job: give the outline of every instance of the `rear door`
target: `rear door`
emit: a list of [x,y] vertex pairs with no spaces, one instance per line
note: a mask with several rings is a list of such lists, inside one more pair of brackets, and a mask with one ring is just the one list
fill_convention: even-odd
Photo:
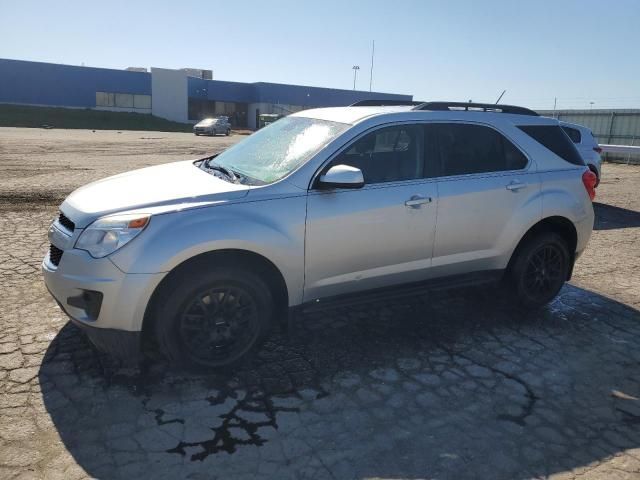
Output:
[[488,125],[452,122],[437,124],[438,178],[438,215],[433,258],[433,272],[440,276],[504,268],[513,249],[531,218],[540,218],[542,205],[538,194],[540,185],[534,166],[524,153],[499,131]]
[[420,124],[400,124],[374,130],[347,146],[322,171],[334,165],[350,165],[362,170],[366,186],[356,190],[311,190],[308,197],[305,251],[305,301],[352,292],[420,280],[426,277],[430,268],[436,219],[437,189],[434,178],[427,178],[424,161],[425,143],[425,127]]

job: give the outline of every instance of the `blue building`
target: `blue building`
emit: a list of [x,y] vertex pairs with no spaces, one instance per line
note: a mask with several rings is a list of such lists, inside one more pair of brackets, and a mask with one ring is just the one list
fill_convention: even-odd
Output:
[[265,113],[285,114],[313,107],[342,106],[366,99],[412,100],[412,95],[405,95],[258,82],[248,83],[212,80],[192,76],[192,70],[177,70],[153,68],[148,72],[73,66],[16,60],[0,59],[0,103],[80,108],[147,113],[178,122],[194,122],[206,117],[216,115],[227,115],[236,127],[256,128],[258,115]]

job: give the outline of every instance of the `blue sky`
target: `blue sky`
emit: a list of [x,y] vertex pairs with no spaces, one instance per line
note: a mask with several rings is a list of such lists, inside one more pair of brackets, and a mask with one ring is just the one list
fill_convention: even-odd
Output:
[[371,40],[377,41],[372,90],[411,94],[419,100],[454,100],[495,101],[503,89],[508,89],[502,101],[537,108],[552,108],[556,96],[559,108],[580,107],[640,107],[640,0],[432,1],[425,0],[315,1],[246,0],[238,1],[60,1],[0,0],[0,57],[122,69],[127,66],[196,67],[213,69],[214,78],[249,82],[264,81],[352,89],[353,65],[360,65],[358,89],[369,89]]

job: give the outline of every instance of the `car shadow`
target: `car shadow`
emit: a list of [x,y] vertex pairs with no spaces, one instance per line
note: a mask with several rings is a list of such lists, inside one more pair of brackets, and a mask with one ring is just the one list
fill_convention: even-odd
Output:
[[607,230],[627,228],[635,228],[640,227],[640,212],[611,205],[594,202],[593,205],[596,217],[594,224],[594,230]]
[[68,323],[51,343],[39,372],[44,404],[70,454],[89,475],[99,478],[196,478],[291,477],[350,478],[531,478],[568,470],[593,469],[603,459],[640,446],[640,386],[637,375],[640,359],[640,312],[620,303],[568,284],[550,306],[532,314],[512,307],[499,291],[485,288],[471,288],[448,293],[434,292],[400,300],[338,308],[304,316],[290,333],[275,333],[252,359],[230,371],[201,374],[178,373],[157,362],[132,369],[118,369],[94,349],[74,326]]

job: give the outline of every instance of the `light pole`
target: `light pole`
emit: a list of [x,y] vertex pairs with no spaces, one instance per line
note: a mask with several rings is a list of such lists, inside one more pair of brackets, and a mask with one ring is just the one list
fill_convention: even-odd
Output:
[[594,102],[592,101],[589,102],[590,106],[590,110],[594,109],[593,108]]
[[354,70],[354,74],[353,89],[354,91],[356,88],[356,83],[357,71],[361,68],[357,65],[355,65],[351,68]]
[[370,72],[370,88],[369,90],[371,93],[372,89],[372,84],[373,72],[374,62],[375,44],[375,40],[373,40],[372,43],[371,65]]

